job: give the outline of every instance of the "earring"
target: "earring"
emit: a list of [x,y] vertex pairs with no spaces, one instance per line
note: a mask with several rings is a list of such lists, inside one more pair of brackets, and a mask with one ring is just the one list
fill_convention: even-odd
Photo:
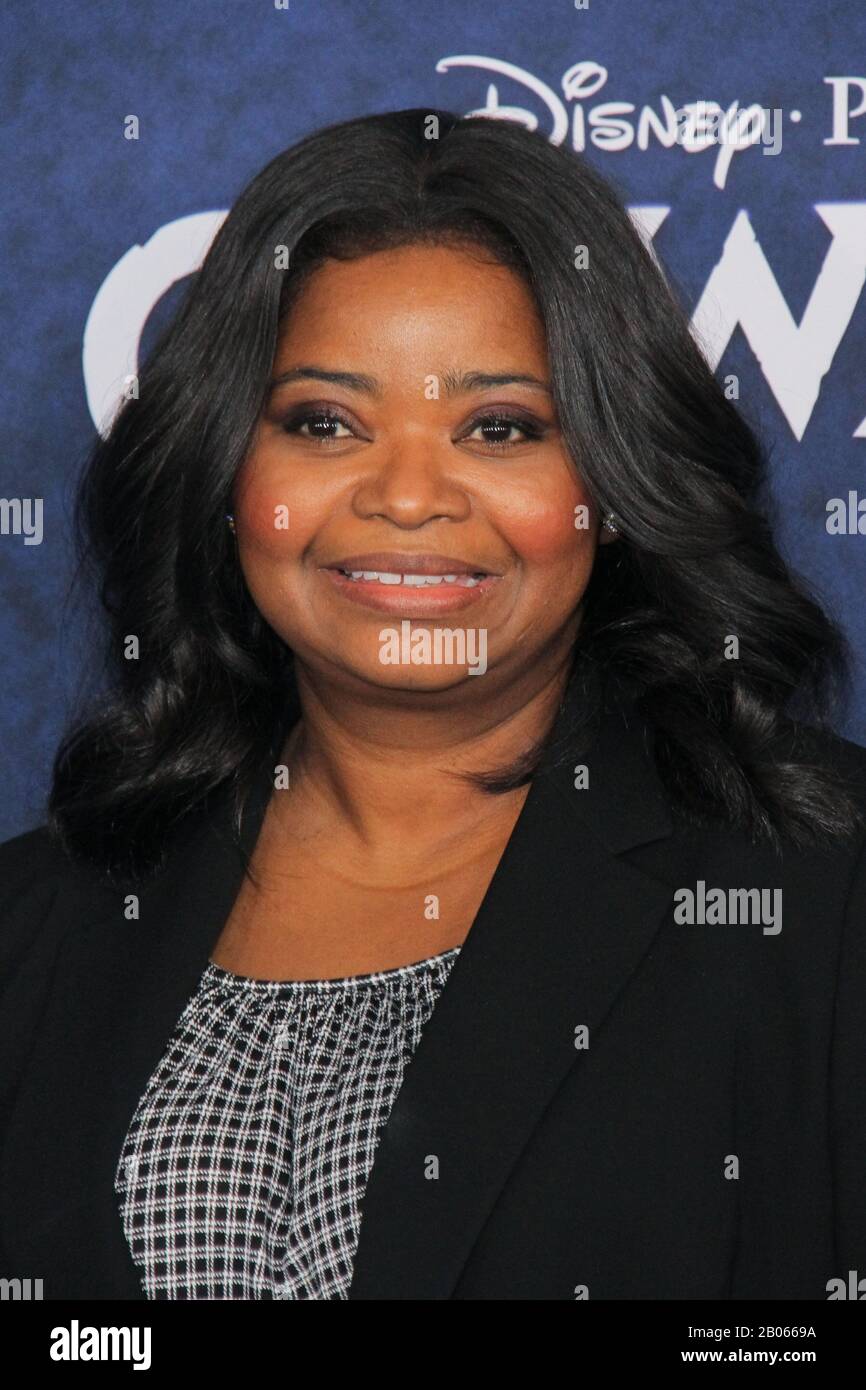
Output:
[[235,523],[233,514],[226,514],[226,519],[228,523],[230,530],[235,534]]
[[603,528],[612,534],[615,535],[619,534],[619,528],[615,523],[615,514],[610,511],[604,519],[602,524]]

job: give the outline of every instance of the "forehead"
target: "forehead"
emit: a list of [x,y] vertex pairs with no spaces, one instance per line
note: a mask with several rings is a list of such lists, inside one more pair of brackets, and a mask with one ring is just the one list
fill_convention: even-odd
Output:
[[281,364],[302,346],[307,353],[319,342],[323,347],[349,347],[371,351],[390,345],[394,350],[428,352],[446,345],[475,352],[507,348],[539,366],[546,357],[545,335],[537,306],[525,281],[514,270],[495,261],[486,249],[415,245],[379,252],[349,261],[327,259],[308,276],[283,324],[276,360]]

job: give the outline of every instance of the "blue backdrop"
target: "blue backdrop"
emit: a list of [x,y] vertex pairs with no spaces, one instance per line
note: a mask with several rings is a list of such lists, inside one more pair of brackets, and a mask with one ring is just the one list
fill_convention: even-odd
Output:
[[780,542],[785,554],[849,631],[857,655],[855,696],[838,728],[866,744],[866,223],[866,5],[863,0],[588,0],[510,0],[507,5],[448,0],[422,7],[395,0],[208,0],[207,5],[158,0],[46,6],[6,0],[2,84],[4,360],[0,497],[3,795],[0,799],[0,841],[43,820],[52,751],[78,696],[90,642],[87,614],[69,602],[72,496],[88,445],[196,266],[222,216],[250,177],[276,153],[318,126],[359,114],[411,105],[490,113],[536,126],[550,138],[579,148],[616,185],[683,298],[710,361],[769,445]]

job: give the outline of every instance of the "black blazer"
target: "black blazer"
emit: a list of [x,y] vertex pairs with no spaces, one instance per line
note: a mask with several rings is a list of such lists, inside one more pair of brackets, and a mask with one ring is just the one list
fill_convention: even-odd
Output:
[[[827,1281],[866,1273],[866,862],[863,839],[829,850],[776,854],[734,830],[689,828],[671,809],[648,752],[651,733],[626,702],[610,699],[586,754],[570,741],[571,697],[468,937],[409,1066],[381,1140],[367,1187],[350,1299],[828,1299]],[[124,919],[123,894],[70,867],[41,828],[0,846],[0,1054],[3,1060],[0,1258],[6,1276],[43,1278],[45,1298],[144,1298],[123,1232],[112,1183],[118,1154],[137,1102],[204,968],[241,884],[241,862],[230,841],[228,802],[223,801],[178,843],[164,872],[142,891],[139,921]],[[710,888],[783,889],[782,929],[774,934],[760,922],[684,925],[675,921],[676,891],[702,882]],[[866,750],[811,734],[817,754],[848,770],[866,808]],[[253,847],[272,785],[272,758],[262,770],[244,825],[244,844]],[[573,768],[579,760],[589,767],[589,788],[575,790]],[[439,1178],[424,1176],[430,1155],[439,1158]]]

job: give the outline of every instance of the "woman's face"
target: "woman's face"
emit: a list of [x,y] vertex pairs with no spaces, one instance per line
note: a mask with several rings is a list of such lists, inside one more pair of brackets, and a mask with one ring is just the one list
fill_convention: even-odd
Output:
[[[272,390],[235,488],[234,508],[240,561],[252,598],[269,624],[311,672],[382,688],[420,691],[459,687],[479,674],[500,685],[566,656],[579,624],[578,607],[594,563],[599,519],[563,445],[554,408],[543,327],[529,290],[514,272],[468,251],[413,246],[352,261],[327,261],[308,281],[284,325],[272,377],[292,376]],[[432,638],[437,629],[464,635],[441,643],[437,658]],[[587,506],[588,526],[578,521]]]

